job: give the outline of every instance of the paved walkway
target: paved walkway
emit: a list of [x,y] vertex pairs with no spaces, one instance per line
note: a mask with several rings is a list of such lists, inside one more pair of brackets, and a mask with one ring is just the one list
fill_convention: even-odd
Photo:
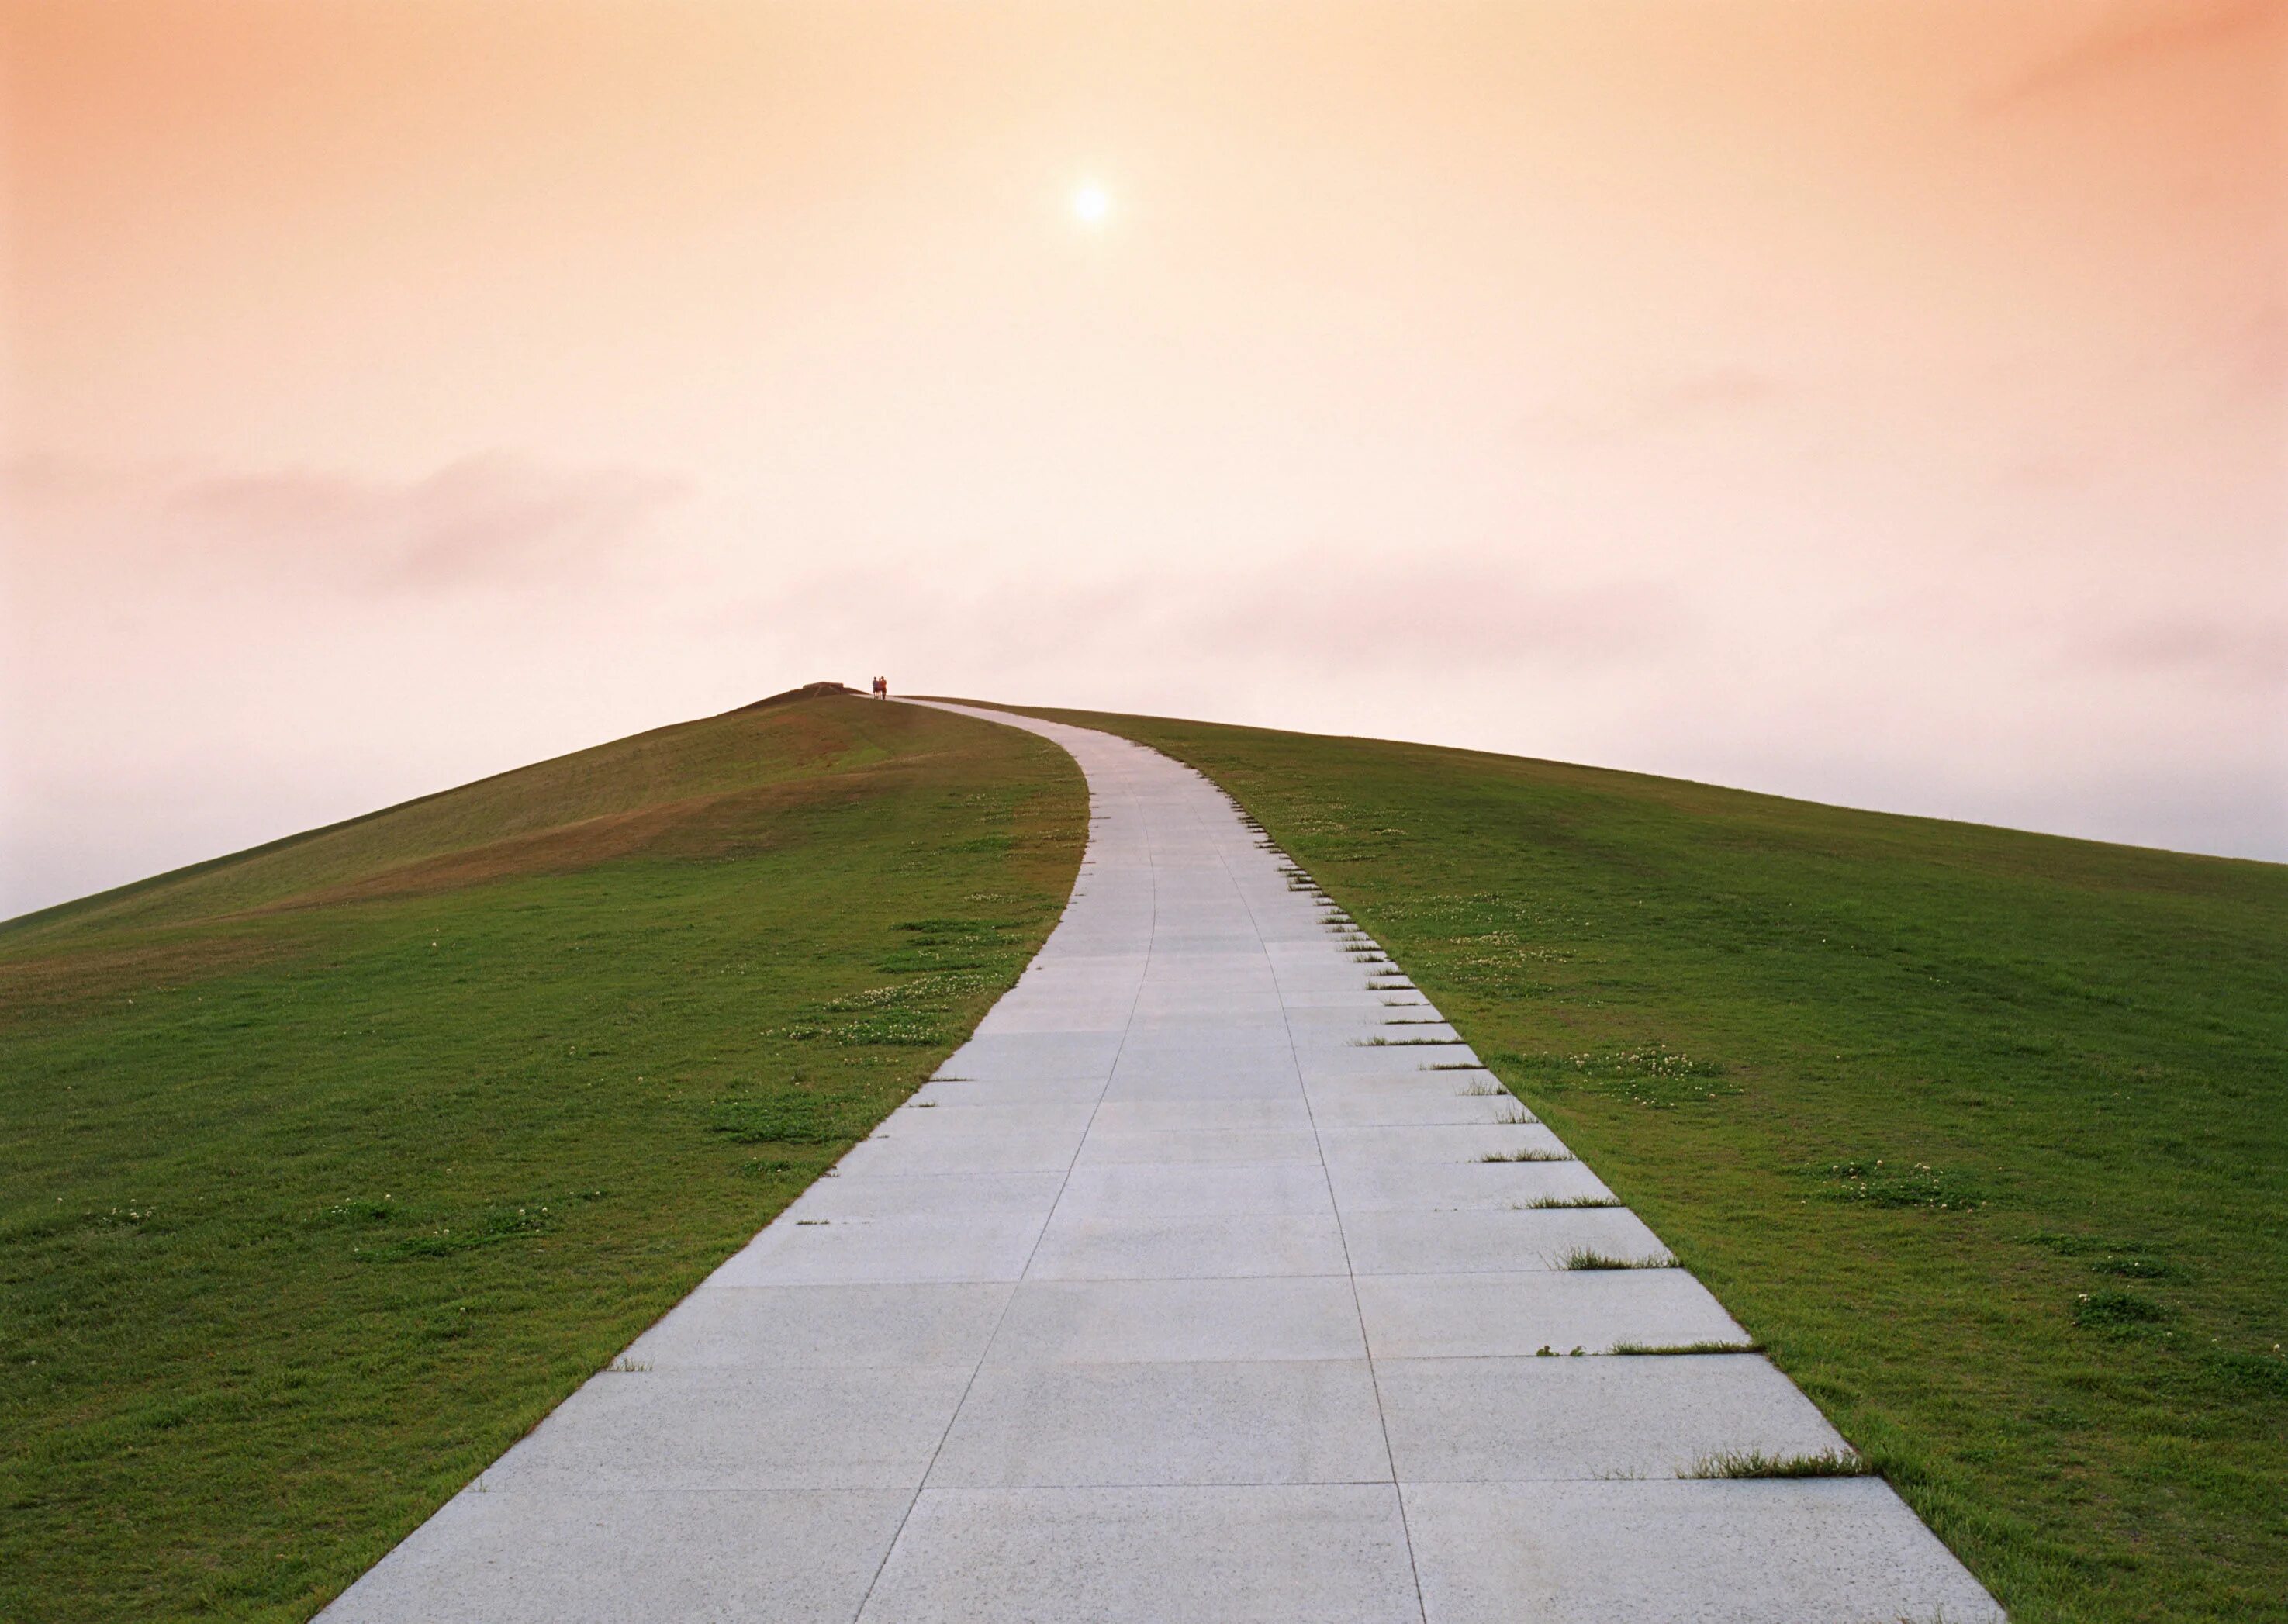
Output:
[[1747,1353],[1613,1357],[1615,1348],[1740,1342],[1741,1329],[1683,1270],[1564,1268],[1569,1251],[1662,1260],[1661,1242],[1617,1205],[1600,1181],[1494,1083],[1394,965],[1330,908],[1204,778],[1107,734],[980,712],[1048,735],[1080,759],[1092,792],[1092,837],[1071,905],[1037,961],[934,1080],[748,1247],[349,1591],[330,1620],[864,1620],[875,1624],[1194,1620],[1820,1624],[1998,1619],[1993,1602],[1879,1479],[1711,1480],[1679,1476],[1728,1451],[1790,1455],[1842,1447],[1816,1410],[1762,1358]]

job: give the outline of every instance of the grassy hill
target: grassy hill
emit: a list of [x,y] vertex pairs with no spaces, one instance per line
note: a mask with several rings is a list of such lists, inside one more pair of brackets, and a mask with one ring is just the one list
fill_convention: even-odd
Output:
[[1854,812],[1670,780],[1450,749],[1086,713],[1038,711],[1148,742],[1213,776],[1387,947],[1504,1076],[1664,1237],[2022,1621],[2288,1619],[2288,868]]
[[[306,1617],[755,1231],[935,1065],[1030,956],[1069,888],[1084,829],[1084,789],[1069,760],[1028,735],[941,714],[822,696],[663,730],[0,925],[0,1620]],[[1042,711],[1140,738],[1215,776],[1414,972],[1506,1079],[1641,1212],[2023,1621],[2288,1619],[2288,868],[1827,808],[1680,782],[1460,751],[1141,718]]]
[[926,1075],[1016,975],[1052,924],[1075,875],[1086,822],[1084,782],[1063,753],[1018,731],[902,706],[819,696],[645,734],[0,925],[0,1620],[302,1619],[361,1571],[735,1248]]

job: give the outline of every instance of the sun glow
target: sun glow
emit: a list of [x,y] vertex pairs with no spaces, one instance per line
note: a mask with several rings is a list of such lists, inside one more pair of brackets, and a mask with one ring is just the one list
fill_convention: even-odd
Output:
[[1107,221],[1111,211],[1112,202],[1108,192],[1100,184],[1091,181],[1083,184],[1075,191],[1071,202],[1071,210],[1076,220],[1084,226],[1099,227]]

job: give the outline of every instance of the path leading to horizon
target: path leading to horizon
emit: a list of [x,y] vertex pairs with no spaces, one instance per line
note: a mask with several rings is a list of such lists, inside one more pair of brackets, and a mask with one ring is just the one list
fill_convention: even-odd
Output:
[[1326,903],[1208,780],[1160,755],[1100,733],[948,705],[1045,735],[1075,754],[1091,787],[1092,837],[1072,900],[1037,960],[930,1083],[720,1270],[329,1608],[330,1620],[857,1620],[882,1624],[1178,1620],[1821,1624],[1998,1619],[1992,1600],[1880,1479],[1696,1477],[1718,1460],[1841,1451],[1842,1441],[1790,1381],[1753,1352],[1615,1353],[1745,1341],[1722,1307],[1681,1268],[1567,1268],[1568,1256],[1664,1262],[1655,1235],[1491,1078],[1394,963]]

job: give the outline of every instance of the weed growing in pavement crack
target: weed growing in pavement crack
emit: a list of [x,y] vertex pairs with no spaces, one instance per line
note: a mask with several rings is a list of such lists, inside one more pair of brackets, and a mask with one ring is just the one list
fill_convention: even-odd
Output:
[[1559,1260],[1558,1267],[1569,1271],[1608,1271],[1669,1269],[1680,1266],[1674,1256],[1626,1257],[1586,1247],[1575,1247],[1564,1253]]
[[1701,1457],[1690,1470],[1679,1472],[1679,1477],[1704,1479],[1802,1478],[1871,1476],[1874,1470],[1865,1458],[1847,1449],[1829,1449],[1792,1454],[1770,1454],[1760,1450],[1716,1453]]

